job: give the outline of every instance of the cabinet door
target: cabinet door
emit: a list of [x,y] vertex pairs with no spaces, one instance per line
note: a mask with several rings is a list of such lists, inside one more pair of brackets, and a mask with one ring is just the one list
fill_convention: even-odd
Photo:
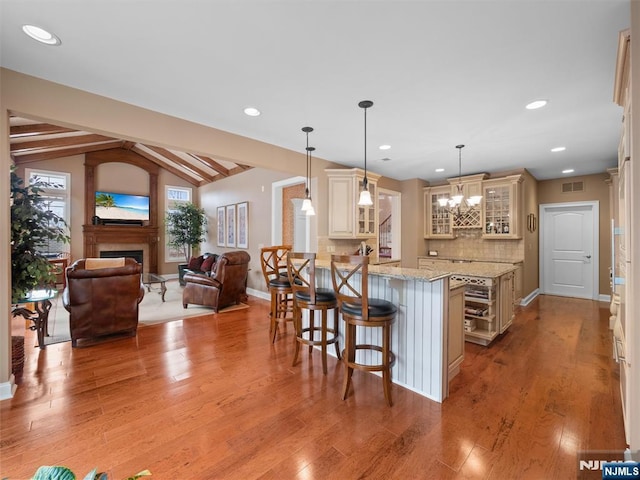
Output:
[[499,333],[503,333],[511,326],[515,314],[513,301],[514,297],[514,273],[510,272],[500,277],[499,288],[500,288],[499,309]]
[[484,192],[484,223],[485,227],[484,231],[485,235],[510,235],[512,224],[511,216],[512,188],[510,184],[505,185],[497,185],[485,187]]
[[358,237],[368,238],[372,236],[376,236],[377,226],[377,186],[375,182],[368,180],[368,189],[374,204],[370,206],[358,206],[357,201],[359,194],[363,187],[363,178],[358,178],[358,186],[356,198],[357,232]]
[[425,215],[424,222],[424,238],[454,238],[452,224],[452,219],[447,207],[440,207],[439,200],[444,198],[449,200],[450,196],[450,190],[449,186],[429,188],[424,190],[424,209]]
[[522,206],[521,196],[522,192],[520,185],[523,179],[522,175],[515,175],[498,180],[493,180],[485,181],[483,187],[482,213],[483,237],[488,239],[495,238],[510,238],[514,239],[521,238],[521,216],[518,211]]
[[348,177],[337,177],[329,179],[329,237],[341,237],[350,238],[354,236],[354,213],[353,204],[354,200],[353,185],[353,179]]
[[448,349],[448,362],[449,382],[459,371],[459,367],[464,359],[464,346],[465,342],[464,325],[464,299],[465,285],[450,290],[449,303]]

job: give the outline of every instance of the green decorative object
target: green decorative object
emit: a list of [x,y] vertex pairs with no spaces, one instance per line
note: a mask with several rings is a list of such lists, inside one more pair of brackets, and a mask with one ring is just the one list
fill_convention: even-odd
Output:
[[12,304],[16,302],[27,295],[32,290],[49,286],[55,282],[55,265],[51,264],[46,257],[38,252],[42,245],[50,241],[69,243],[71,239],[67,233],[66,222],[58,215],[47,209],[47,201],[42,195],[43,189],[53,186],[47,182],[39,180],[25,186],[23,180],[15,172],[15,166],[11,166],[11,185],[10,198],[11,222]]
[[[69,468],[62,466],[40,466],[31,480],[76,480],[76,476]],[[98,472],[95,468],[85,476],[82,480],[108,480],[108,475],[104,472]],[[144,476],[151,476],[151,472],[149,470],[145,470],[133,476],[127,477],[127,480],[136,480]]]
[[168,235],[168,245],[178,249],[182,249],[185,257],[185,262],[189,261],[193,250],[198,248],[205,238],[207,219],[205,211],[194,204],[190,203],[180,203],[171,211],[167,213],[165,221]]

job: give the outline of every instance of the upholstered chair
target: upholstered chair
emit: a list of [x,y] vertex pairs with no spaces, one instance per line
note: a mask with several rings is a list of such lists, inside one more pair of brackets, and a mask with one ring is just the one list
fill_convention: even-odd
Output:
[[210,276],[203,273],[186,272],[184,277],[185,283],[183,291],[183,307],[187,308],[189,304],[202,305],[212,307],[216,313],[221,309],[232,305],[241,303],[246,297],[246,285],[250,255],[244,251],[233,251],[224,253],[217,258]]
[[78,340],[94,340],[114,334],[136,335],[138,323],[138,305],[143,299],[145,290],[141,280],[142,265],[131,258],[104,259],[100,258],[89,258],[76,261],[66,269],[67,285],[63,293],[63,305],[69,313],[69,322],[72,347],[78,346]]

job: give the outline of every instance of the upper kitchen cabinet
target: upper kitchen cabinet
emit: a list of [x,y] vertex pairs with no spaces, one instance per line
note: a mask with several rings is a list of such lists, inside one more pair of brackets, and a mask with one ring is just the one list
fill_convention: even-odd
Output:
[[424,238],[454,238],[454,235],[451,216],[448,207],[442,207],[439,203],[439,199],[449,199],[451,194],[451,189],[449,185],[434,187],[424,187],[424,210],[425,214],[424,223]]
[[328,191],[329,201],[329,209],[328,216],[329,222],[328,237],[333,238],[377,238],[378,221],[377,182],[380,176],[367,171],[368,187],[374,204],[370,206],[361,206],[357,205],[364,178],[364,170],[354,169],[326,169],[329,185]]
[[522,237],[521,226],[522,221],[519,211],[523,207],[522,190],[521,185],[523,181],[523,175],[513,175],[493,180],[485,180],[482,184],[483,193],[482,210],[483,238],[494,239],[501,239],[510,238],[517,239]]
[[[466,199],[472,197],[482,195],[484,180],[487,176],[486,172],[481,174],[472,175],[461,177],[449,178],[450,190],[452,196],[457,194],[460,186],[462,189],[462,193]],[[460,229],[475,229],[482,228],[481,208],[477,206],[474,208],[466,209],[462,207],[462,214],[453,216],[453,228]]]

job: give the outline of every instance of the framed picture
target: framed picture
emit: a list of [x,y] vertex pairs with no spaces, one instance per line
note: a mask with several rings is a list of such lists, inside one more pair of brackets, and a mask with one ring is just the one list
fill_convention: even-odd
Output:
[[226,247],[236,247],[236,205],[227,205],[226,208],[226,229],[227,233],[226,238]]
[[226,215],[225,208],[226,207],[222,206],[217,208],[217,245],[224,247],[226,244]]
[[248,202],[244,202],[237,205],[237,236],[236,234],[237,247],[247,249],[248,247]]

